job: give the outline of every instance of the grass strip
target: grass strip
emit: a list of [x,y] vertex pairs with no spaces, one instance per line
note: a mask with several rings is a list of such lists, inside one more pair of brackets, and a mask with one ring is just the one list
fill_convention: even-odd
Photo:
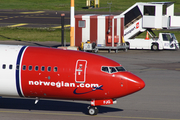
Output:
[[[42,41],[40,42],[49,41],[54,41],[61,42],[61,29],[45,28],[32,28],[16,27],[11,28],[9,27],[0,27],[0,40],[10,40],[27,41]],[[70,30],[69,28],[65,28],[64,37],[64,39],[67,41],[65,42],[69,42],[70,38]]]
[[[72,0],[1,0],[0,8],[3,9],[8,9],[25,10],[49,10],[66,11],[70,11],[70,1]],[[117,12],[122,11],[120,12],[124,11],[137,2],[139,2],[139,0],[100,0],[100,9],[84,9],[82,8],[86,7],[86,0],[75,0],[75,10],[78,11],[100,11],[107,12],[109,11],[109,7],[107,3],[111,3],[112,1],[111,10],[113,12]],[[180,12],[180,0],[168,0],[170,2],[175,2],[175,13]],[[165,0],[141,0],[141,2],[162,2],[167,1]]]

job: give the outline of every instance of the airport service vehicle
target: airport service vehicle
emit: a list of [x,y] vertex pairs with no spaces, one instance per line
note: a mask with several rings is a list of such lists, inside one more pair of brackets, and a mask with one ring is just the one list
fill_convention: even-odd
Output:
[[126,39],[126,43],[129,47],[129,49],[147,49],[156,50],[171,49],[179,49],[179,44],[174,34],[172,33],[159,33],[159,37],[154,37],[150,39],[148,37],[144,39],[139,38],[133,39]]
[[35,103],[37,103],[39,99],[43,98],[56,99],[79,100],[91,101],[91,105],[88,110],[90,115],[96,115],[98,112],[97,106],[102,105],[109,105],[115,103],[116,99],[133,93],[138,91],[144,88],[145,84],[143,80],[135,75],[125,70],[122,65],[110,59],[97,55],[89,53],[79,51],[65,50],[53,48],[37,47],[10,45],[0,45],[0,56],[2,56],[0,60],[0,95],[3,96],[18,97],[35,98]]
[[[154,50],[171,49],[179,49],[179,45],[177,40],[174,34],[172,33],[160,33],[158,39],[156,36],[153,31],[154,30],[159,29],[157,30],[166,29],[178,29],[180,28],[180,24],[179,19],[180,21],[180,16],[175,16],[174,13],[174,2],[146,2],[148,3],[142,2],[138,2],[132,6],[122,13],[119,15],[123,15],[125,16],[124,25],[124,39],[128,46],[129,44],[129,49],[150,49]],[[146,39],[141,39],[137,38],[141,33],[146,32],[146,30],[148,34],[144,37]],[[148,35],[150,35],[151,39],[148,38]]]

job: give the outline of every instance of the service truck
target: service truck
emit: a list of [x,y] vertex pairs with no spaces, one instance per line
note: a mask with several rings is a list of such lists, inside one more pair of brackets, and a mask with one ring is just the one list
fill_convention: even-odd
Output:
[[175,34],[171,33],[159,33],[159,37],[155,37],[150,39],[148,37],[144,39],[140,38],[130,39],[126,39],[126,43],[129,47],[129,49],[147,49],[156,50],[171,49],[179,49],[179,44],[175,36]]

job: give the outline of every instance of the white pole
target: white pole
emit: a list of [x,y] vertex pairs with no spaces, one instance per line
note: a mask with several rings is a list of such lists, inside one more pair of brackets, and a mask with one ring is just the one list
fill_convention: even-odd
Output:
[[74,12],[74,0],[71,0],[71,15],[70,26],[71,24],[70,33],[70,46],[75,46],[74,41],[74,25],[75,27],[74,23],[75,25]]

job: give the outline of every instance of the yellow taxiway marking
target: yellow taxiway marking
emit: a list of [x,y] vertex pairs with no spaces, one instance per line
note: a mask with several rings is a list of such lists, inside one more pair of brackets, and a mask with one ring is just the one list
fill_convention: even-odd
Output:
[[[51,18],[56,19],[61,19],[61,17],[36,17],[39,15],[33,16],[35,15],[31,16],[24,16],[27,18],[43,18],[41,19],[48,18],[46,19],[50,18],[51,20]],[[66,18],[65,17],[65,19],[66,19]],[[69,18],[68,17],[68,19],[69,19]]]
[[20,14],[33,14],[40,13],[44,13],[46,11],[35,11],[33,12],[20,12]]
[[[59,26],[55,27],[51,27],[57,29],[58,28],[62,28],[62,26]],[[64,27],[70,27],[70,25],[64,25]]]
[[[59,113],[49,112],[51,113],[47,112],[32,112],[32,111],[30,112],[26,111],[28,112],[24,111],[26,112],[20,111],[0,111],[0,113],[10,113],[25,114],[30,114],[34,115],[32,114],[36,115],[34,114],[49,115],[59,115],[63,116],[61,115],[66,116],[73,116],[86,117],[90,115],[78,114],[71,114],[63,113]],[[134,120],[132,119],[147,120],[180,120],[180,119],[163,118],[159,118],[145,117],[136,117],[122,116],[116,116],[102,115],[97,115],[93,117],[109,118],[119,118],[126,119],[130,119]]]
[[[28,16],[24,16],[27,18],[42,18],[42,19],[46,18],[49,19],[47,18],[52,19],[52,18],[55,19],[61,19],[61,17],[40,17],[42,16],[38,17],[33,16],[35,15],[32,15]],[[71,19],[69,17],[65,17],[64,19]]]
[[180,68],[176,68],[175,70],[180,70]]
[[10,27],[17,27],[21,26],[28,25],[28,23],[20,23],[22,24],[18,24],[7,26]]

